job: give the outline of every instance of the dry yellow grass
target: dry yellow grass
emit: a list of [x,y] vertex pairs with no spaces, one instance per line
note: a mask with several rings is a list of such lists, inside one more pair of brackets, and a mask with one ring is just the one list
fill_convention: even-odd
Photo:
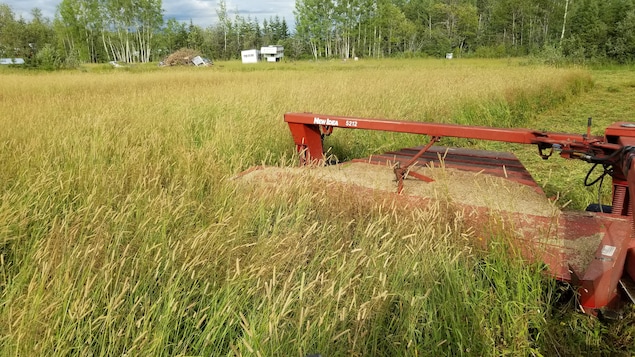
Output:
[[[451,121],[466,108],[489,111],[487,102],[504,111],[503,103],[549,91],[558,102],[590,82],[587,73],[578,70],[520,66],[512,61],[447,61],[443,60],[296,64],[252,67],[223,62],[210,68],[116,70],[97,67],[85,72],[38,73],[2,72],[0,88],[0,345],[6,355],[124,355],[234,354],[302,355],[319,350],[326,355],[416,354],[438,350],[464,353],[467,343],[475,354],[499,354],[505,349],[529,355],[537,345],[528,331],[543,321],[540,276],[524,268],[488,272],[488,278],[523,287],[500,296],[491,292],[489,279],[474,277],[472,251],[454,243],[466,241],[460,219],[437,206],[407,210],[371,198],[361,201],[345,191],[307,190],[301,181],[287,189],[265,193],[241,189],[229,177],[255,164],[294,165],[292,140],[282,119],[283,112],[304,111],[413,120]],[[353,132],[332,137],[336,149],[351,155],[366,154],[383,148],[409,146],[416,138],[386,134]],[[451,321],[466,321],[486,327],[476,332]]]

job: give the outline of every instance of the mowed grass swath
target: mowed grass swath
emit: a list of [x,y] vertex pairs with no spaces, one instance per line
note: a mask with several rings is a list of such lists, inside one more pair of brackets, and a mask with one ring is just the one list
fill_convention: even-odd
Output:
[[[426,207],[379,193],[358,194],[349,187],[328,185],[309,176],[271,187],[231,179],[236,173],[258,164],[288,166],[297,163],[292,141],[282,115],[292,111],[499,126],[522,126],[532,113],[552,107],[593,86],[590,75],[582,70],[519,65],[516,61],[384,61],[292,63],[279,66],[221,63],[211,68],[133,69],[121,72],[100,67],[81,72],[34,74],[0,72],[0,346],[3,355],[304,355],[318,352],[324,355],[417,355],[440,354],[498,355],[550,354],[553,342],[548,331],[553,283],[543,277],[540,268],[506,255],[504,230],[488,254],[471,246],[471,229],[462,225],[462,216],[441,202]],[[422,138],[388,133],[346,131],[329,137],[335,155],[343,159],[421,143]]]

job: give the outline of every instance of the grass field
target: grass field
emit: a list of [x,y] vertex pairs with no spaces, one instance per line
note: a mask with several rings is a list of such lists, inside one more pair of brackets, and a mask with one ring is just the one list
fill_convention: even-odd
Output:
[[[504,232],[494,240],[487,254],[471,246],[460,216],[441,204],[416,208],[382,196],[358,196],[349,190],[325,187],[307,178],[266,190],[238,184],[232,176],[257,164],[288,166],[297,163],[292,140],[282,116],[288,111],[461,123],[583,132],[587,116],[596,116],[598,135],[609,121],[632,119],[635,90],[635,72],[627,68],[596,70],[546,67],[519,60],[388,60],[380,61],[259,64],[217,63],[213,68],[174,68],[138,67],[118,70],[99,65],[72,72],[36,73],[7,70],[0,71],[0,350],[2,355],[216,355],[303,356],[313,352],[328,356],[355,355],[561,355],[635,353],[633,318],[612,325],[578,314],[559,300],[561,289],[542,274],[540,267],[506,256]],[[518,153],[549,194],[561,194],[571,207],[582,207],[595,196],[575,180],[586,170],[557,159],[545,163],[530,154],[535,148],[518,148]],[[343,160],[422,143],[411,135],[341,130],[328,139],[334,155]],[[464,143],[499,149],[498,144]]]

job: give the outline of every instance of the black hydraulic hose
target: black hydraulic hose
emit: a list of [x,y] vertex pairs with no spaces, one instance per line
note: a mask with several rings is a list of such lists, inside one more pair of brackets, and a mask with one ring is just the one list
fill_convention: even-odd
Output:
[[595,179],[591,182],[589,182],[589,177],[590,179],[591,174],[599,164],[600,163],[595,163],[587,173],[584,181],[584,185],[588,187],[594,185],[602,180],[607,174],[610,175],[613,173],[612,165],[607,164],[603,164],[603,171],[601,175],[600,175]]
[[600,212],[604,212],[603,207],[601,200],[601,192],[603,184],[604,178],[607,174],[612,176],[613,171],[612,166],[607,164],[603,164],[603,170],[602,174],[597,177],[596,179],[591,182],[588,182],[589,178],[591,174],[599,164],[595,163],[587,173],[584,182],[585,186],[589,187],[594,185],[599,182],[598,190],[597,192],[598,204]]
[[624,148],[615,151],[607,157],[599,158],[595,156],[587,155],[583,155],[585,161],[596,164],[601,164],[605,165],[613,163],[615,158],[622,154],[624,150]]

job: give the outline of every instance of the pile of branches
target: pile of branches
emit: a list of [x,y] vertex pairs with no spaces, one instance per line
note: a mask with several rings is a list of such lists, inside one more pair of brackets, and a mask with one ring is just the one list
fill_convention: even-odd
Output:
[[167,66],[186,66],[193,65],[192,60],[194,58],[202,55],[199,51],[192,49],[187,48],[183,48],[171,54],[162,62],[162,65]]

